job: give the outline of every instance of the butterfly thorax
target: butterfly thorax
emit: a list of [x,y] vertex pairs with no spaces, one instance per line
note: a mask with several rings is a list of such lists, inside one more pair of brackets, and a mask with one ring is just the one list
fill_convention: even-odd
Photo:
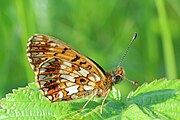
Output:
[[122,80],[125,73],[124,69],[120,67],[121,68],[118,68],[114,70],[111,72],[106,72],[105,77],[106,75],[106,80],[102,81],[101,80],[98,84],[98,88],[100,88],[98,94],[98,96],[105,96],[106,92],[110,89],[111,89],[113,84],[116,84]]

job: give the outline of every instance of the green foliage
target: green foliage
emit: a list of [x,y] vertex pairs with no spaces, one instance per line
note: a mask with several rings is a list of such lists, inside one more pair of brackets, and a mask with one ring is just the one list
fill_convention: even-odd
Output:
[[21,120],[28,119],[37,119],[39,120],[43,119],[51,120],[56,119],[60,120],[63,119],[82,119],[86,120],[97,119],[116,120],[114,119],[132,120],[136,119],[141,120],[164,119],[162,120],[175,119],[180,119],[180,80],[170,80],[162,79],[160,80],[156,80],[148,84],[145,84],[138,88],[135,92],[131,92],[128,97],[126,101],[123,102],[119,91],[113,88],[103,108],[103,114],[101,115],[99,111],[100,106],[103,98],[97,98],[93,99],[83,111],[79,113],[79,111],[88,99],[90,97],[83,98],[78,100],[70,101],[66,101],[56,102],[52,103],[46,100],[46,99],[40,92],[37,87],[35,83],[30,84],[24,88],[20,88],[17,90],[13,90],[13,93],[9,93],[6,97],[1,100],[0,119],[6,119],[11,120],[17,119]]
[[[34,82],[34,76],[26,56],[26,45],[29,37],[36,33],[40,33],[50,35],[59,38],[81,53],[89,57],[95,61],[106,70],[109,71],[116,67],[121,57],[133,35],[134,31],[138,33],[137,39],[133,44],[128,53],[122,65],[126,71],[126,76],[130,79],[137,80],[141,84],[147,81],[149,82],[154,79],[163,77],[171,79],[180,77],[180,59],[179,49],[180,43],[180,33],[179,35],[180,27],[180,1],[178,0],[99,0],[52,0],[0,0],[0,26],[1,24],[0,35],[0,98],[2,98],[13,89],[25,86],[30,82]],[[117,85],[116,88],[121,90],[122,97],[126,95],[135,87],[123,81],[121,85]]]

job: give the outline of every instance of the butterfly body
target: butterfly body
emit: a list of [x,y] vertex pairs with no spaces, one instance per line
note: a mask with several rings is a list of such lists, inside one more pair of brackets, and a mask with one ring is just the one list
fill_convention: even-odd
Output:
[[45,35],[40,34],[36,34],[30,38],[27,45],[27,53],[28,59],[32,68],[36,74],[36,80],[38,83],[40,90],[43,92],[44,96],[48,98],[51,102],[65,100],[67,101],[70,100],[78,99],[91,94],[94,96],[107,96],[109,93],[113,84],[122,79],[124,74],[124,70],[122,68],[118,68],[111,72],[107,72],[102,69],[98,64],[89,58],[81,54],[69,46],[65,43],[53,37]]

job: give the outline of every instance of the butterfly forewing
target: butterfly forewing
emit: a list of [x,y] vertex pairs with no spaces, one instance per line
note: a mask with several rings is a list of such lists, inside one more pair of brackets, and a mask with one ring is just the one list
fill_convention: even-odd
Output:
[[32,68],[36,73],[36,78],[40,88],[43,92],[46,97],[51,101],[64,100],[69,100],[78,98],[91,94],[94,90],[98,89],[102,89],[103,85],[103,80],[104,82],[106,78],[104,70],[94,62],[76,51],[63,42],[55,38],[48,36],[40,34],[36,34],[29,39],[27,49],[27,56]]
[[33,70],[36,71],[40,64],[49,58],[54,57],[62,58],[71,63],[76,63],[77,65],[87,69],[95,73],[104,80],[105,79],[104,70],[99,66],[89,59],[76,51],[63,42],[55,38],[45,35],[40,34],[36,34],[30,38],[28,42],[27,51],[27,55],[30,63]]

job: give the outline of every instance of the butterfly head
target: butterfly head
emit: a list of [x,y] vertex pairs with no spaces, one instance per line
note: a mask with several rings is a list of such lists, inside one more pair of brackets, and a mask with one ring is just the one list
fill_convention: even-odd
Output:
[[121,67],[119,67],[115,69],[112,73],[112,83],[116,84],[121,81],[123,80],[125,73],[124,69]]
[[139,84],[135,81],[129,80],[129,79],[125,77],[125,72],[123,68],[121,67],[120,66],[124,60],[124,58],[125,58],[128,51],[130,47],[134,41],[137,37],[137,33],[135,32],[133,37],[131,41],[126,49],[126,50],[123,55],[116,69],[114,70],[113,71],[111,75],[112,77],[112,83],[116,84],[117,83],[120,81],[122,81],[124,79],[134,84],[135,85]]
[[138,85],[138,82],[130,80],[129,79],[125,77],[125,70],[121,67],[119,67],[115,69],[112,73],[112,83],[115,84],[116,84],[124,79],[130,82],[135,85]]

